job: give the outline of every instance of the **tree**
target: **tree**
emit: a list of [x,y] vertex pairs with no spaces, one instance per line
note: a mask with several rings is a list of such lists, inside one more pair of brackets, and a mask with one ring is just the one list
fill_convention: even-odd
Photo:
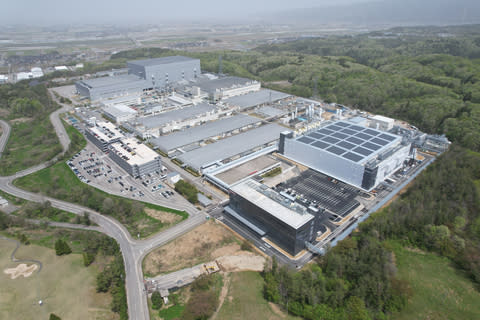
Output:
[[87,267],[92,263],[93,263],[94,259],[95,259],[95,255],[93,253],[89,252],[84,252],[83,255],[84,266]]
[[154,291],[152,294],[151,298],[152,306],[153,309],[156,310],[160,309],[162,305],[163,300],[159,292],[158,291]]
[[347,319],[350,320],[369,320],[371,319],[365,306],[365,304],[363,300],[355,296],[351,296],[346,302]]
[[72,251],[68,244],[63,240],[62,239],[58,239],[55,243],[55,247],[56,255],[58,255],[58,256],[70,254]]
[[62,319],[58,316],[52,313],[51,312],[49,319],[50,320],[60,320]]

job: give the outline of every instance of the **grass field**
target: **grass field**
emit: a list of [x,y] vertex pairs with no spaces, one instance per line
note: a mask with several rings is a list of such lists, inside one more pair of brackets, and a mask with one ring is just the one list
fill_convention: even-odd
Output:
[[[19,277],[13,280],[2,271],[6,268],[11,268],[19,265],[10,261],[10,254],[16,245],[0,239],[0,319],[47,319],[52,312],[64,319],[82,320],[87,319],[98,320],[119,319],[110,309],[111,298],[109,294],[98,294],[95,290],[95,281],[97,270],[94,264],[87,268],[83,266],[82,256],[78,254],[72,254],[67,256],[57,257],[54,250],[34,245],[23,246],[17,251],[16,258],[37,259],[44,263],[40,273],[35,272],[28,278]],[[41,307],[38,303],[39,299],[44,302]]]
[[217,315],[216,320],[229,320],[236,319],[240,320],[247,319],[263,319],[267,320],[284,319],[300,319],[300,318],[288,316],[275,305],[271,305],[264,299],[262,294],[263,288],[263,280],[260,274],[256,272],[241,272],[230,274],[231,280],[227,295],[223,304]]
[[64,126],[69,137],[71,142],[70,143],[69,149],[65,155],[65,158],[69,158],[81,150],[86,146],[87,142],[84,136],[75,128],[71,125],[62,120],[63,126]]
[[[102,203],[105,198],[120,199],[126,204],[140,203],[137,201],[124,198],[109,194],[81,182],[64,162],[60,162],[50,167],[42,170],[35,173],[21,178],[14,181],[14,184],[19,187],[30,191],[43,193],[55,198],[77,203],[91,208],[97,210],[102,207]],[[147,237],[170,226],[156,219],[149,216],[143,211],[139,214],[132,216],[132,223],[126,223],[119,219],[133,235],[139,232],[141,237]],[[146,203],[143,203],[144,206],[155,210],[169,212],[180,215],[184,220],[188,217],[187,213],[167,208]],[[79,198],[78,194],[91,194],[88,198],[83,197]]]
[[0,175],[9,175],[19,171],[41,163],[51,159],[61,151],[61,147],[52,125],[47,114],[43,119],[39,120],[20,122],[12,125],[10,136],[4,153],[0,161]]
[[392,242],[388,243],[395,253],[398,270],[398,276],[402,279],[409,281],[412,288],[413,294],[405,309],[391,318],[395,320],[428,319],[448,320],[480,319],[480,294],[473,283],[461,272],[453,267],[449,259],[430,253],[404,248],[397,243]]

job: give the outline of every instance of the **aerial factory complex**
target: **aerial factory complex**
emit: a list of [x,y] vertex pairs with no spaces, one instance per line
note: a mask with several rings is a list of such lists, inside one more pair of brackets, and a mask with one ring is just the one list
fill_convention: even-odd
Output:
[[[339,105],[303,98],[264,88],[255,80],[201,72],[200,60],[178,56],[127,62],[127,68],[113,71],[109,75],[77,81],[75,98],[85,105],[77,108],[72,116],[81,121],[76,125],[92,143],[89,154],[104,153],[106,165],[98,159],[98,164],[102,169],[94,169],[72,160],[69,164],[82,181],[119,189],[127,197],[169,197],[170,193],[164,191],[182,179],[189,181],[203,191],[200,204],[218,221],[227,225],[267,254],[276,257],[283,263],[298,266],[305,264],[316,254],[323,254],[326,248],[347,236],[357,225],[390,199],[450,145],[445,137],[426,134],[403,122]],[[112,169],[127,173],[129,179],[110,176]]]

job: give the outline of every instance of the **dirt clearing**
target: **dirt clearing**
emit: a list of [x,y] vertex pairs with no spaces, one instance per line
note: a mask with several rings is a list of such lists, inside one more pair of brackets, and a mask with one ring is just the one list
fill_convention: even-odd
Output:
[[21,276],[25,277],[26,278],[32,275],[34,271],[38,269],[38,265],[37,264],[33,264],[29,266],[26,264],[21,263],[17,267],[13,268],[9,268],[4,270],[4,273],[11,276],[10,277],[11,279],[15,279]]
[[162,274],[168,273],[217,259],[223,256],[235,256],[243,254],[247,255],[251,254],[240,249],[241,240],[237,239],[233,233],[215,221],[211,220],[177,239],[151,252],[144,260],[144,271],[147,276],[153,277]]
[[264,270],[265,261],[266,261],[264,257],[255,255],[250,253],[244,253],[246,252],[240,254],[231,256],[223,256],[217,259],[217,261],[220,266],[224,271],[229,272],[252,271],[256,271],[260,272]]

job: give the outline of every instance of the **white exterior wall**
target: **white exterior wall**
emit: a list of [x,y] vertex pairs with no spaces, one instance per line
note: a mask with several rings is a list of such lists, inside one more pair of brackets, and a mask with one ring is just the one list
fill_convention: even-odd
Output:
[[410,150],[410,144],[402,148],[385,160],[378,165],[378,171],[376,180],[375,187],[380,183],[384,181],[387,177],[403,166],[403,162],[408,158]]
[[261,87],[261,85],[258,81],[258,83],[254,83],[250,85],[237,87],[230,88],[226,88],[221,90],[222,92],[219,98],[225,99],[228,98],[248,93],[254,91],[259,91]]
[[363,179],[364,169],[362,165],[349,160],[342,158],[323,150],[317,149],[292,139],[286,139],[284,155],[300,163],[332,177],[357,187],[361,188]]
[[[388,131],[392,129],[394,125],[394,121],[393,119],[389,120],[377,119],[373,118],[371,119],[370,120],[370,126],[371,128],[380,130],[384,131]],[[378,125],[378,129],[377,127]]]

